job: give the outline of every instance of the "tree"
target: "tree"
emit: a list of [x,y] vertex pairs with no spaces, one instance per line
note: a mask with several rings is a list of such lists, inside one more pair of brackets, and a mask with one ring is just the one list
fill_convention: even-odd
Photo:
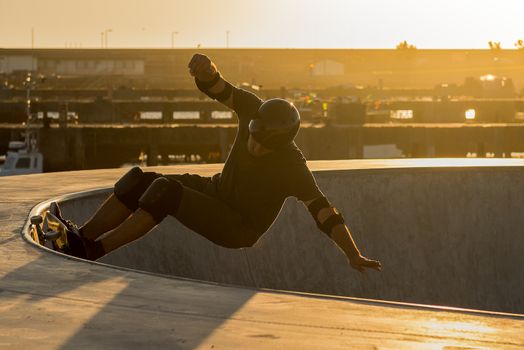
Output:
[[405,40],[396,45],[396,49],[399,50],[415,50],[416,48],[415,46],[410,44]]
[[519,50],[523,50],[524,48],[524,41],[521,39],[520,39],[513,45]]
[[501,43],[499,42],[489,41],[488,44],[491,50],[496,51],[501,50]]

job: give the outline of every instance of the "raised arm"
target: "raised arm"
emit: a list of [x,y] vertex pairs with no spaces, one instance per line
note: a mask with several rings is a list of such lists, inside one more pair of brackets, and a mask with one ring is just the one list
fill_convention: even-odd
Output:
[[349,261],[351,266],[361,272],[365,272],[365,268],[370,268],[381,271],[381,264],[379,261],[368,259],[361,254],[342,216],[335,207],[333,207],[327,199],[323,196],[312,200],[304,202],[320,230],[322,231],[336,243],[345,254]]
[[194,78],[198,88],[212,98],[220,102],[233,110],[233,102],[232,85],[223,79],[218,70],[216,65],[206,55],[200,54],[195,54],[192,58],[188,65],[190,73]]
[[257,115],[258,110],[263,101],[259,97],[252,93],[234,86],[222,77],[216,65],[206,55],[200,54],[195,54],[192,58],[188,65],[190,74],[195,77],[195,82],[198,88],[209,97],[218,101],[235,111],[239,119],[248,122]]

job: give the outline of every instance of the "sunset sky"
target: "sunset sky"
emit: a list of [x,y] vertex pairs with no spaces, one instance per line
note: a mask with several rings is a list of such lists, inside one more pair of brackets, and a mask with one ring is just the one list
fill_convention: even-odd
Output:
[[179,32],[175,36],[175,47],[226,47],[226,31],[229,31],[229,47],[324,48],[394,48],[399,41],[406,40],[420,48],[488,48],[487,41],[501,41],[502,48],[514,48],[514,43],[519,39],[524,39],[524,26],[522,19],[524,4],[523,0],[443,0],[437,1],[415,0],[398,1],[386,0],[335,0],[313,1],[283,0],[224,0],[220,1],[202,0],[102,0],[80,1],[76,0],[0,0],[0,47],[31,47],[31,27],[35,33],[35,47],[92,47],[97,48],[101,46],[101,32],[108,29],[112,30],[108,35],[108,46],[113,48],[134,47],[171,48],[172,32]]

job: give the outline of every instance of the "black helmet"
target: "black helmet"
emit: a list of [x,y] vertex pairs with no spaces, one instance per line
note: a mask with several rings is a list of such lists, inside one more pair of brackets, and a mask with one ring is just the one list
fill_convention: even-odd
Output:
[[286,100],[278,98],[274,98],[266,101],[259,107],[257,117],[249,122],[249,131],[255,140],[265,147],[274,150],[292,142],[298,132],[300,124],[300,116],[296,107],[291,103]]

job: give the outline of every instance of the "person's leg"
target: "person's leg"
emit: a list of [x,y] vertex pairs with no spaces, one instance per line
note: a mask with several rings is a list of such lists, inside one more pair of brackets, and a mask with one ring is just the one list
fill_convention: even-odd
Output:
[[177,211],[174,216],[185,226],[209,240],[218,245],[229,248],[237,248],[250,247],[254,245],[262,233],[256,232],[241,214],[213,195],[208,195],[188,188],[184,188],[183,200],[181,202]]
[[108,253],[143,236],[156,226],[157,223],[151,214],[142,209],[138,209],[133,213],[117,227],[101,236],[97,240],[102,246],[104,253]]
[[104,233],[120,225],[120,224],[133,212],[125,206],[114,194],[111,194],[98,209],[94,214],[80,229],[83,237],[92,240],[94,240]]
[[[104,252],[107,253],[141,237],[147,233],[159,223],[168,215],[173,215],[184,225],[213,242],[224,247],[235,248],[252,246],[260,235],[256,233],[246,223],[240,214],[218,199],[186,186],[176,179],[186,180],[178,176],[170,176],[169,179],[162,177],[155,180],[139,199],[139,209],[117,227],[100,237],[97,241],[103,248]],[[204,189],[203,187],[190,185],[195,188]],[[202,178],[205,183],[208,178]]]
[[100,236],[96,241],[103,249],[103,253],[108,253],[145,235],[168,215],[173,212],[176,212],[182,196],[183,186],[179,181],[173,180],[169,180],[164,177],[157,177],[151,184],[139,199],[138,204],[139,208],[119,225],[113,229]]
[[167,178],[174,178],[179,181],[184,185],[182,200],[176,213],[172,213],[182,224],[216,244],[224,247],[233,248],[248,247],[253,245],[262,234],[254,231],[244,217],[240,213],[229,206],[223,201],[218,198],[214,179],[193,174],[184,174],[182,175],[166,175]]
[[103,234],[117,227],[135,211],[138,207],[138,200],[153,181],[162,175],[151,172],[143,172],[139,167],[134,167],[118,180],[114,187],[114,191],[87,222],[81,227],[80,231],[83,237],[91,240],[95,240]]

